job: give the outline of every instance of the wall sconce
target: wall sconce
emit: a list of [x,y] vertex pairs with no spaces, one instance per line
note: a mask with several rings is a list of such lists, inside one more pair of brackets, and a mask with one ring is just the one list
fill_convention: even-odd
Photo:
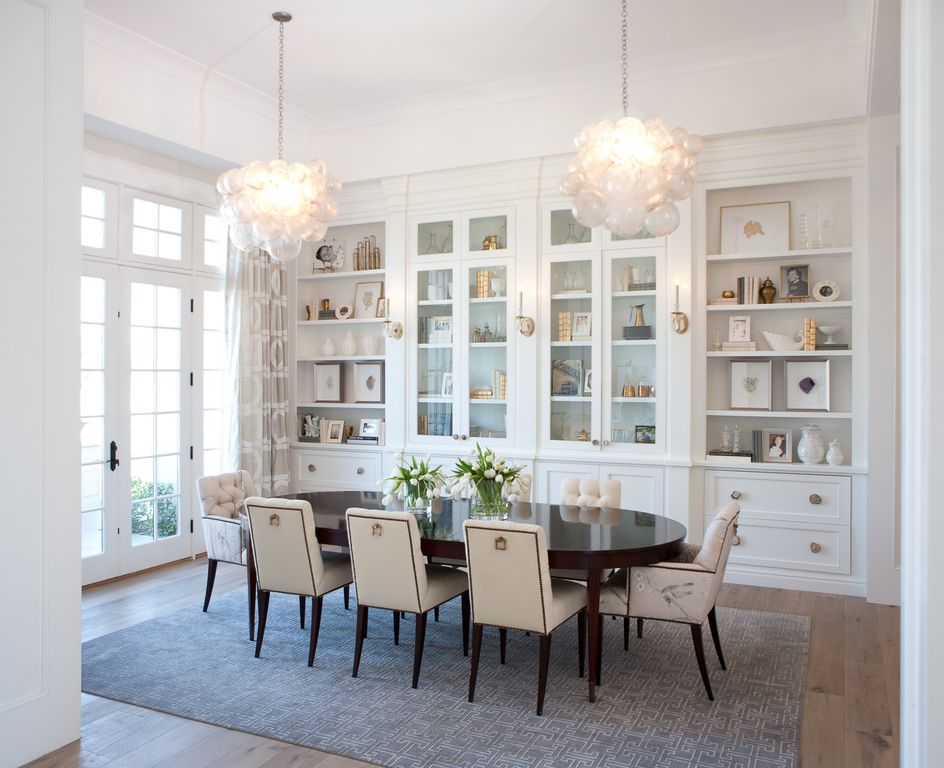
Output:
[[679,296],[680,288],[679,281],[675,282],[675,300],[674,309],[671,313],[674,332],[678,334],[685,334],[689,328],[689,319],[686,313],[679,310]]
[[402,338],[404,330],[402,323],[398,321],[392,321],[389,319],[390,309],[390,300],[388,297],[385,303],[384,328],[386,336],[394,340],[398,340]]
[[519,332],[522,336],[529,337],[533,335],[535,331],[535,322],[533,318],[523,315],[523,292],[519,292],[519,304],[518,313],[515,318],[518,322]]

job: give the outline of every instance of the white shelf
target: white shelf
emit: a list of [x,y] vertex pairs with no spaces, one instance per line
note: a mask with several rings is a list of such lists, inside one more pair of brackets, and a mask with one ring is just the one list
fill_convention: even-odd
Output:
[[507,297],[487,297],[485,298],[470,298],[469,301],[470,304],[480,304],[499,303],[503,303],[507,302]]
[[470,405],[481,404],[502,405],[506,405],[508,401],[506,399],[488,398],[471,398],[470,396],[469,401]]
[[647,290],[641,290],[635,291],[631,290],[627,291],[616,291],[611,294],[613,298],[631,298],[657,296],[657,292],[654,288]]
[[374,362],[381,362],[385,360],[384,355],[336,355],[334,356],[304,357],[297,358],[297,363],[337,362],[353,362],[357,361]]
[[417,397],[417,401],[423,403],[445,403],[452,404],[453,400],[454,399],[450,396],[421,395]]
[[802,350],[790,351],[758,350],[760,351],[710,351],[706,353],[708,358],[758,358],[777,357],[781,358],[796,357],[800,358],[807,357],[852,357],[852,350],[824,350],[806,351]]
[[386,271],[385,269],[375,269],[373,270],[351,271],[341,271],[317,273],[309,275],[299,275],[297,279],[300,281],[309,281],[332,280],[350,278],[366,278],[384,276]]
[[851,256],[853,251],[852,247],[831,248],[809,249],[797,249],[785,251],[749,253],[713,254],[707,256],[707,262],[745,262],[775,260],[790,260],[800,258],[811,258],[837,256]]
[[723,304],[713,305],[709,304],[706,308],[708,312],[741,312],[792,310],[806,310],[852,308],[852,301],[836,301],[831,302],[782,302],[770,304]]
[[654,346],[658,342],[654,339],[637,339],[631,340],[615,339],[610,343],[614,346]]
[[481,348],[503,348],[507,346],[508,342],[470,342],[469,345],[470,349]]
[[420,349],[439,349],[452,348],[453,344],[451,343],[420,343],[415,346]]
[[712,469],[757,471],[764,472],[787,472],[807,474],[821,474],[838,475],[863,474],[867,473],[867,468],[848,465],[833,466],[826,464],[806,464],[799,462],[790,463],[782,462],[742,462],[704,459],[693,462],[694,466]]
[[592,292],[563,292],[561,293],[556,293],[551,295],[551,299],[560,301],[563,300],[588,300],[592,299]]
[[658,398],[650,397],[632,397],[612,396],[611,399],[613,403],[656,403]]
[[592,398],[589,396],[575,396],[553,395],[550,398],[552,402],[583,402],[589,404]]
[[591,346],[592,342],[591,340],[580,340],[576,341],[551,341],[551,347],[587,347]]
[[302,441],[298,440],[290,444],[295,448],[307,450],[315,449],[362,451],[367,450],[376,451],[381,450],[385,447],[384,445],[366,444],[330,443],[326,443],[310,441]]
[[384,318],[356,318],[325,320],[305,320],[297,321],[298,327],[325,327],[332,325],[371,324],[384,323]]
[[417,301],[417,306],[450,306],[454,303],[452,299],[433,300],[428,299],[426,300],[421,300]]
[[301,408],[339,409],[383,410],[385,407],[385,403],[359,403],[337,402],[332,403],[324,402],[299,402],[296,407]]
[[706,415],[710,417],[749,418],[763,418],[821,420],[825,419],[830,420],[847,420],[852,418],[852,413],[843,411],[775,411],[753,410],[707,410]]

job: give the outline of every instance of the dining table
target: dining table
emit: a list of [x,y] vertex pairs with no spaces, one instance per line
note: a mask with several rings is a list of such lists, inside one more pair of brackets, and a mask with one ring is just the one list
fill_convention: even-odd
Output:
[[[646,512],[626,509],[587,507],[543,503],[517,502],[508,504],[507,515],[501,518],[514,522],[540,525],[544,529],[548,548],[548,563],[551,571],[566,571],[568,577],[586,579],[588,594],[588,678],[590,702],[595,701],[602,651],[602,623],[599,611],[601,584],[605,572],[614,569],[648,565],[672,558],[681,552],[687,532],[685,526],[673,519]],[[323,545],[349,547],[345,513],[350,508],[403,511],[402,501],[395,499],[384,505],[382,492],[338,490],[284,494],[277,498],[303,500],[310,503],[314,514],[317,540]],[[475,514],[472,502],[467,499],[440,498],[436,500],[431,509],[417,515],[422,553],[429,557],[465,562],[463,522]],[[255,635],[256,577],[251,546],[247,546],[247,574],[250,638]]]

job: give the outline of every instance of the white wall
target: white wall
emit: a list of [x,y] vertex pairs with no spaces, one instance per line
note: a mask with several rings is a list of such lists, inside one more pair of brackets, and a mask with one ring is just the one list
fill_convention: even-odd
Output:
[[0,766],[18,765],[79,737],[80,673],[79,418],[77,376],[79,364],[78,301],[79,290],[78,215],[81,158],[82,82],[82,0],[4,0],[0,5],[0,88],[5,116],[0,120],[0,165],[4,170],[4,183],[0,187],[0,229],[4,234],[4,297],[0,309],[7,374],[0,379],[0,397],[5,406],[4,435],[0,448],[4,499],[3,522],[4,553],[0,560],[0,600],[4,617],[0,649]]

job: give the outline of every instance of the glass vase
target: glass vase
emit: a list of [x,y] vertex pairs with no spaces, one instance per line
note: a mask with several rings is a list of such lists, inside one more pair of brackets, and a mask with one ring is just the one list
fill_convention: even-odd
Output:
[[482,480],[475,484],[475,490],[471,502],[470,516],[479,519],[496,519],[503,520],[508,519],[508,506],[502,494],[503,485],[492,480]]
[[417,494],[415,495],[405,495],[403,503],[404,511],[411,513],[418,517],[430,518],[432,514],[432,498]]

